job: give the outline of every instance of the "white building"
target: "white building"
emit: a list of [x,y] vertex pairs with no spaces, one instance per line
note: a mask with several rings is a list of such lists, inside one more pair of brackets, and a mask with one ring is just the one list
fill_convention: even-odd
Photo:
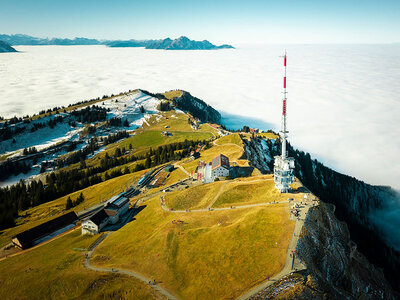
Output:
[[96,213],[89,218],[83,221],[82,224],[81,228],[82,232],[82,235],[89,234],[98,234],[101,230],[103,227],[107,225],[109,221],[109,217],[106,213],[104,209],[102,209]]
[[129,207],[129,199],[123,196],[113,197],[115,199],[109,202],[108,202],[105,208],[99,211],[87,219],[83,221],[81,229],[83,234],[98,234],[108,223],[114,224],[118,222],[121,216],[122,216],[128,211]]
[[202,179],[204,183],[208,183],[213,182],[216,178],[221,177],[226,177],[230,175],[230,167],[229,158],[222,154],[219,154],[219,155],[212,159],[212,161],[206,164],[203,163],[205,162],[199,162],[198,173],[199,171],[201,176],[197,177],[201,179]]
[[225,177],[229,176],[229,168],[230,170],[229,158],[225,156],[222,154],[221,154],[214,158],[213,158],[212,162],[211,175],[214,179],[218,177]]

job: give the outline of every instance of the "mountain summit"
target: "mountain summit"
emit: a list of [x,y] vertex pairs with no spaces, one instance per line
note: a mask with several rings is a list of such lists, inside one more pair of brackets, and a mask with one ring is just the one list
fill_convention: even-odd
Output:
[[227,48],[234,49],[234,47],[230,45],[225,45],[217,46],[213,44],[206,40],[202,41],[197,41],[191,40],[184,36],[182,36],[174,40],[167,38],[163,40],[156,41],[149,43],[146,47],[146,49],[154,49],[177,50],[205,50],[222,49]]

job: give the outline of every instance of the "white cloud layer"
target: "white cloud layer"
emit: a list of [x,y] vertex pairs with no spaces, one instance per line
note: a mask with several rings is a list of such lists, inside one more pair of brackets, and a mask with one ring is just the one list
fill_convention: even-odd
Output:
[[[14,115],[31,114],[50,107],[64,105],[82,100],[136,88],[141,88],[156,92],[179,88],[186,90],[223,112],[225,116],[236,115],[233,122],[227,124],[236,127],[241,121],[266,129],[280,127],[282,76],[282,58],[283,46],[272,45],[259,48],[241,48],[234,50],[206,51],[176,51],[148,50],[137,48],[109,48],[102,46],[23,46],[15,47],[22,53],[0,54],[0,115],[9,117]],[[329,166],[372,184],[390,185],[399,188],[400,171],[398,157],[400,146],[400,45],[286,45],[288,53],[288,123],[291,143],[295,146],[309,152]]]

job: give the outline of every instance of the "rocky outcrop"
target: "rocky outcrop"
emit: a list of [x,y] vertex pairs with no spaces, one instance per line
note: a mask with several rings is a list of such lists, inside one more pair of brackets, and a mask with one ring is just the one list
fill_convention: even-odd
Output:
[[[310,154],[294,149],[288,144],[289,155],[295,158],[296,163],[295,174],[310,191],[326,203],[331,203],[335,205],[335,218],[346,222],[347,226],[343,232],[355,242],[360,253],[364,255],[362,259],[383,269],[386,280],[390,282],[392,288],[398,289],[400,281],[400,255],[386,240],[381,228],[376,225],[371,218],[377,210],[382,208],[383,203],[395,195],[391,189],[387,187],[369,185],[353,177],[338,173],[312,158]],[[273,171],[273,162],[268,159],[278,154],[280,150],[277,143],[268,147],[263,147],[263,143],[260,139],[256,138],[249,141],[244,141],[246,153],[252,165],[264,173]],[[336,241],[336,246],[346,253],[346,244],[341,244]]]
[[220,124],[221,120],[221,116],[219,112],[199,98],[193,96],[189,93],[185,91],[180,91],[182,92],[181,96],[172,99],[167,99],[164,95],[159,93],[155,94],[144,90],[140,90],[144,93],[153,97],[163,100],[171,101],[174,107],[189,113],[203,122],[208,122],[213,123]]
[[345,221],[348,226],[353,241],[357,244],[359,251],[363,253],[371,263],[384,269],[385,276],[395,290],[400,291],[400,252],[393,248],[392,239],[398,239],[397,235],[387,232],[384,227],[380,226],[376,223],[376,213],[383,209],[390,210],[386,204],[392,199],[396,197],[395,191],[388,187],[370,185],[350,176],[334,171],[311,157],[309,153],[293,149],[292,145],[288,145],[289,155],[295,158],[296,163],[295,174],[310,191],[315,195],[325,202],[334,204],[336,208],[335,213],[339,220]]
[[206,122],[215,123],[219,124],[221,120],[221,116],[219,112],[199,98],[193,96],[189,93],[185,91],[182,91],[182,95],[179,97],[173,99],[173,102],[176,107],[182,110],[190,112],[193,116],[199,118],[201,121]]
[[334,216],[334,205],[322,203],[318,206],[311,208],[307,216],[303,229],[302,235],[296,249],[299,256],[306,265],[308,273],[315,283],[316,289],[319,290],[333,298],[338,299],[395,299],[394,293],[386,280],[382,271],[370,263],[361,253],[357,251],[357,246],[350,238],[350,234],[348,229],[346,223],[340,221]]
[[2,41],[0,41],[0,53],[13,52],[17,52],[17,50],[16,50],[12,47],[6,43]]
[[397,299],[397,296],[385,278],[382,270],[375,267],[358,251],[355,243],[350,240],[350,235],[346,224],[338,220],[334,214],[334,206],[322,202],[317,206],[310,208],[296,250],[299,257],[306,266],[306,270],[288,275],[255,295],[251,299],[349,299]]
[[274,140],[267,140],[259,138],[253,138],[249,140],[245,139],[242,139],[247,159],[250,161],[250,165],[260,170],[264,174],[269,173],[273,171],[273,153],[276,152],[277,148]]

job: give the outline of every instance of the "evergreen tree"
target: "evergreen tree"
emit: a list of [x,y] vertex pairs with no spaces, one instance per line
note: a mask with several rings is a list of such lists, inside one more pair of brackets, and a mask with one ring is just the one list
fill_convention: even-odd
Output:
[[65,206],[66,210],[68,210],[73,207],[73,205],[72,201],[70,197],[68,197],[66,203],[66,208]]

